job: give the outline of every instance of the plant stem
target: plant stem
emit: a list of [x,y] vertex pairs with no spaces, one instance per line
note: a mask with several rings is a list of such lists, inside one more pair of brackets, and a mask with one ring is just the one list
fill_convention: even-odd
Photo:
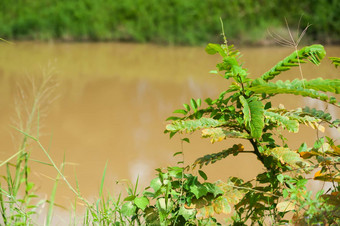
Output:
[[252,145],[254,149],[254,152],[253,152],[258,158],[265,167],[269,170],[271,170],[271,168],[265,165],[267,164],[264,163],[264,159],[260,152],[259,153],[258,147],[258,143],[252,139],[249,139],[249,140]]

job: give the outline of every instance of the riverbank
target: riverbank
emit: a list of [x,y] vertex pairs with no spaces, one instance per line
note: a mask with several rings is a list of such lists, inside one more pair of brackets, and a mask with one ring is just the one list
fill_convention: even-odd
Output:
[[292,31],[300,30],[308,24],[311,24],[305,37],[312,42],[335,44],[340,43],[340,1],[317,2],[313,4],[306,0],[293,3],[287,1],[267,0],[260,2],[247,0],[227,2],[218,0],[202,1],[197,0],[189,1],[182,1],[178,0],[166,1],[153,0],[147,1],[135,0],[115,1],[111,0],[83,1],[50,0],[46,1],[20,1],[16,3],[6,0],[1,2],[0,13],[0,37],[10,40],[48,40],[71,41],[119,41],[143,43],[148,42],[162,44],[185,45],[204,45],[208,42],[215,42],[221,40],[220,33],[221,33],[220,16],[223,21],[228,40],[238,44],[262,45],[275,44],[270,34],[287,35],[285,20],[286,17]]

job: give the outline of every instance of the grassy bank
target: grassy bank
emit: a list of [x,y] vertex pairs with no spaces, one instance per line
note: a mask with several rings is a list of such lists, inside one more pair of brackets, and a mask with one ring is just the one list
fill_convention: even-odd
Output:
[[256,43],[265,41],[268,35],[267,27],[276,33],[285,28],[285,17],[293,29],[297,28],[301,16],[303,16],[301,21],[302,27],[308,23],[312,24],[308,31],[307,36],[314,41],[330,43],[338,43],[340,39],[340,2],[336,0],[324,1],[311,1],[307,0],[295,1],[264,0],[260,1],[245,0],[235,1],[209,0],[205,1],[197,0],[188,1],[178,0],[126,0],[122,1],[108,0],[75,0],[71,1],[65,0],[41,0],[37,1],[15,0],[3,0],[0,4],[0,37],[7,39],[61,40],[84,41],[107,41],[111,40],[118,41],[151,42],[166,44],[178,44],[195,45],[220,40],[220,26],[219,17],[223,19],[228,38],[243,43]]

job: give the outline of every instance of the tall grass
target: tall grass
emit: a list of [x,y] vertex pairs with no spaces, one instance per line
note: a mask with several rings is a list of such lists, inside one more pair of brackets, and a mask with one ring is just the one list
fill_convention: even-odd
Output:
[[75,0],[71,1],[65,0],[39,0],[35,1],[15,0],[3,0],[0,4],[0,33],[3,38],[10,39],[29,39],[48,40],[52,39],[65,40],[81,40],[104,41],[110,40],[121,41],[148,42],[195,45],[219,40],[220,28],[219,17],[223,19],[228,39],[238,40],[242,42],[253,43],[266,38],[268,28],[279,29],[285,27],[285,17],[291,25],[298,25],[301,15],[303,25],[308,23],[312,24],[309,30],[310,39],[327,42],[327,41],[340,42],[340,2],[336,0],[322,1],[311,1],[307,0],[295,1],[264,0],[260,1],[246,0],[233,1],[229,0],[209,0],[205,1],[197,0],[186,1],[180,0],[126,0],[122,1],[112,0]]
[[[18,130],[22,132],[21,136],[17,138],[19,144],[18,151],[6,160],[0,163],[0,167],[6,167],[5,173],[0,180],[0,210],[2,217],[2,223],[6,225],[16,225],[20,224],[29,225],[34,223],[34,216],[42,205],[47,202],[44,200],[38,200],[34,192],[35,188],[34,183],[29,179],[31,158],[30,157],[31,146],[29,137],[23,134],[34,134],[34,136],[39,137],[40,121],[44,112],[44,106],[49,100],[50,102],[53,95],[53,91],[55,86],[51,86],[52,80],[52,71],[49,70],[45,72],[42,81],[37,81],[32,78],[29,81],[28,86],[19,88],[19,94],[16,100],[16,117],[14,127]],[[33,98],[30,98],[30,94],[33,94]]]

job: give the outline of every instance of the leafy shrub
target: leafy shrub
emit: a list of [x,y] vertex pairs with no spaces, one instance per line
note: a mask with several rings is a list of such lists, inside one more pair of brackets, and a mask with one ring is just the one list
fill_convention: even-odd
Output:
[[[170,138],[177,133],[191,133],[200,129],[203,138],[210,138],[212,143],[222,141],[228,138],[241,138],[252,145],[252,150],[245,150],[241,143],[218,153],[210,154],[199,158],[187,168],[202,167],[230,156],[245,152],[256,155],[265,168],[265,172],[258,174],[254,182],[245,182],[239,178],[231,178],[232,184],[228,182],[224,185],[237,194],[237,199],[223,192],[212,198],[211,204],[225,196],[222,209],[231,211],[229,206],[233,206],[234,212],[228,222],[235,225],[245,225],[250,221],[261,225],[267,220],[274,224],[280,224],[289,222],[283,217],[290,212],[294,213],[292,222],[303,224],[322,223],[335,224],[340,222],[340,213],[339,209],[340,201],[339,189],[340,173],[338,166],[340,162],[340,145],[336,145],[334,140],[326,136],[317,138],[313,147],[309,147],[303,142],[298,150],[292,150],[288,145],[280,129],[295,133],[299,131],[300,125],[305,125],[313,129],[324,132],[324,126],[339,129],[340,119],[335,119],[328,113],[307,106],[295,109],[288,109],[282,106],[272,106],[271,98],[280,94],[291,94],[316,99],[340,108],[340,103],[328,93],[340,94],[340,80],[319,78],[310,80],[298,79],[291,81],[270,81],[285,71],[300,64],[310,62],[318,66],[326,54],[322,45],[311,45],[295,51],[261,76],[257,78],[251,78],[240,62],[240,53],[232,45],[228,45],[226,39],[223,45],[209,44],[206,48],[207,54],[218,54],[222,56],[222,62],[217,65],[217,70],[211,72],[225,78],[234,80],[227,90],[221,93],[217,99],[213,100],[209,98],[205,99],[206,107],[201,107],[201,100],[191,99],[190,104],[184,104],[184,109],[176,109],[173,113],[182,114],[182,117],[174,116],[167,118],[173,121],[166,126],[166,133],[170,133]],[[313,198],[312,191],[307,191],[306,184],[308,180],[306,174],[315,169],[319,169],[312,179],[332,182],[332,188],[326,192],[321,190]],[[196,207],[194,219],[211,219],[211,214],[201,214],[201,210]],[[339,58],[333,57],[332,61],[337,67]],[[204,207],[209,210],[211,203],[207,202]],[[281,139],[283,144],[279,145],[277,139]]]

